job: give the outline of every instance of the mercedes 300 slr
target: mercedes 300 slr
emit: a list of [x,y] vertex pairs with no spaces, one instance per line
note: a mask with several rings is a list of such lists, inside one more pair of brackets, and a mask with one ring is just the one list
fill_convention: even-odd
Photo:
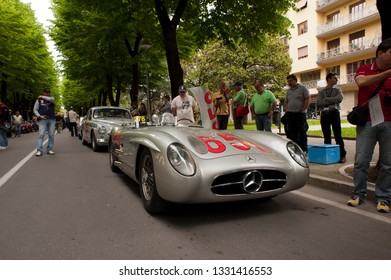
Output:
[[[205,113],[210,119],[202,119],[204,127],[192,124],[183,125],[170,114],[165,114],[159,118],[155,116],[153,124],[147,127],[133,128],[116,126],[111,132],[109,143],[109,156],[111,169],[116,172],[123,172],[139,184],[141,196],[145,209],[152,214],[162,211],[169,202],[180,203],[210,203],[257,199],[275,196],[290,191],[298,189],[305,185],[309,176],[309,169],[306,157],[297,144],[278,135],[268,132],[241,130],[217,130],[215,125],[210,123],[215,117],[206,105]],[[206,90],[201,90],[201,99],[210,93]],[[209,97],[204,99],[208,104]]]

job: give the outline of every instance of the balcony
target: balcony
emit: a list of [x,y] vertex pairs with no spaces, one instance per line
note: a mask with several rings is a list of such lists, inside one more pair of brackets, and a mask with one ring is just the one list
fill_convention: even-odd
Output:
[[358,14],[352,14],[342,17],[335,21],[330,22],[326,24],[318,26],[317,31],[317,38],[325,39],[334,36],[350,31],[351,29],[366,25],[377,20],[380,20],[379,12],[378,11],[376,5],[371,5],[371,6],[364,8],[362,12]]
[[[339,76],[338,78],[337,87],[338,87],[342,88],[348,86],[355,85],[355,81],[354,79],[355,73],[350,73],[345,76]],[[326,81],[324,80],[320,80],[316,81],[316,88],[319,89],[324,88],[326,85]],[[301,84],[303,84],[302,82]]]
[[348,45],[335,48],[317,54],[317,64],[320,65],[326,64],[339,61],[344,60],[360,55],[368,54],[374,52],[379,44],[381,43],[381,37],[376,37],[371,40],[366,40],[361,43],[357,44],[352,43]]
[[350,1],[351,0],[317,0],[317,6],[316,11],[319,12],[323,13],[328,12],[336,8],[337,7],[341,6],[346,3]]
[[[345,76],[342,76],[338,77],[338,79],[337,86],[342,88],[346,86],[350,86],[356,83],[354,79],[355,73],[350,73]],[[324,80],[312,80],[310,81],[300,82],[300,84],[305,86],[308,89],[320,89],[325,87],[326,85],[326,81]]]

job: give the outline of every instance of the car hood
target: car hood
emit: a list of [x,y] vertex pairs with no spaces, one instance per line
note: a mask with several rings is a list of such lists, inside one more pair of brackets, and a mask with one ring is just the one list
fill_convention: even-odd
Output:
[[133,123],[133,120],[128,118],[101,118],[97,120],[100,124],[110,126],[118,125],[121,126],[127,126]]
[[170,143],[180,143],[197,156],[204,159],[212,159],[237,155],[251,155],[257,157],[268,158],[273,161],[281,160],[288,155],[286,145],[288,141],[284,138],[272,133],[268,132],[236,130],[215,130],[196,127],[167,127],[152,127],[127,131],[135,139],[148,139],[156,145],[160,150],[165,149]]

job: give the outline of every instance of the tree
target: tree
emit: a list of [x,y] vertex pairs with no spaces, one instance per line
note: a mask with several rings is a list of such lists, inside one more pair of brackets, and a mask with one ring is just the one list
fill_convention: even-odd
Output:
[[258,79],[267,84],[270,89],[280,98],[283,98],[285,94],[282,89],[285,85],[287,76],[291,69],[291,60],[286,50],[286,45],[271,37],[268,40],[268,44],[259,47],[260,50],[252,51],[245,47],[240,47],[234,50],[227,47],[221,41],[209,43],[202,49],[196,52],[190,60],[182,63],[185,67],[185,78],[191,85],[196,86],[204,85],[208,86],[211,90],[216,91],[220,83],[224,81],[229,85],[237,81],[241,81],[251,89],[256,79]]
[[197,41],[200,45],[210,39],[220,39],[226,44],[232,46],[239,46],[244,45],[251,49],[255,49],[261,43],[265,41],[266,35],[287,35],[287,28],[289,24],[289,20],[284,16],[288,9],[292,7],[295,1],[291,0],[269,1],[264,0],[252,1],[222,0],[202,0],[198,1],[178,0],[165,1],[163,0],[155,0],[155,8],[163,34],[163,38],[165,47],[172,92],[174,98],[178,94],[176,89],[183,81],[183,72],[181,68],[178,52],[177,37],[178,30],[191,28]]
[[14,111],[18,110],[27,120],[27,114],[31,109],[37,95],[39,95],[45,87],[51,87],[54,96],[57,96],[57,88],[58,76],[56,71],[54,62],[48,50],[44,36],[44,31],[41,24],[37,23],[34,14],[29,5],[22,3],[18,0],[3,0],[0,3],[0,66],[1,91],[1,97],[9,103]]

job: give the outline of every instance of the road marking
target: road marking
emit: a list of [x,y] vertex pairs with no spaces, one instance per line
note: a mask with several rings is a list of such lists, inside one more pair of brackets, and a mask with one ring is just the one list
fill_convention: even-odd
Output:
[[[13,168],[0,178],[0,189],[18,170],[36,153],[36,149],[31,152],[23,159],[14,166]],[[47,139],[43,142],[43,146],[44,145],[47,143],[48,139]]]
[[[308,199],[309,199],[323,203],[337,208],[351,212],[357,214],[376,220],[390,224],[391,224],[391,220],[389,217],[383,216],[379,214],[370,213],[361,209],[356,208],[358,207],[353,207],[336,202],[328,200],[309,194],[299,191],[294,191],[291,193]],[[386,215],[390,215],[388,214],[383,214]]]

